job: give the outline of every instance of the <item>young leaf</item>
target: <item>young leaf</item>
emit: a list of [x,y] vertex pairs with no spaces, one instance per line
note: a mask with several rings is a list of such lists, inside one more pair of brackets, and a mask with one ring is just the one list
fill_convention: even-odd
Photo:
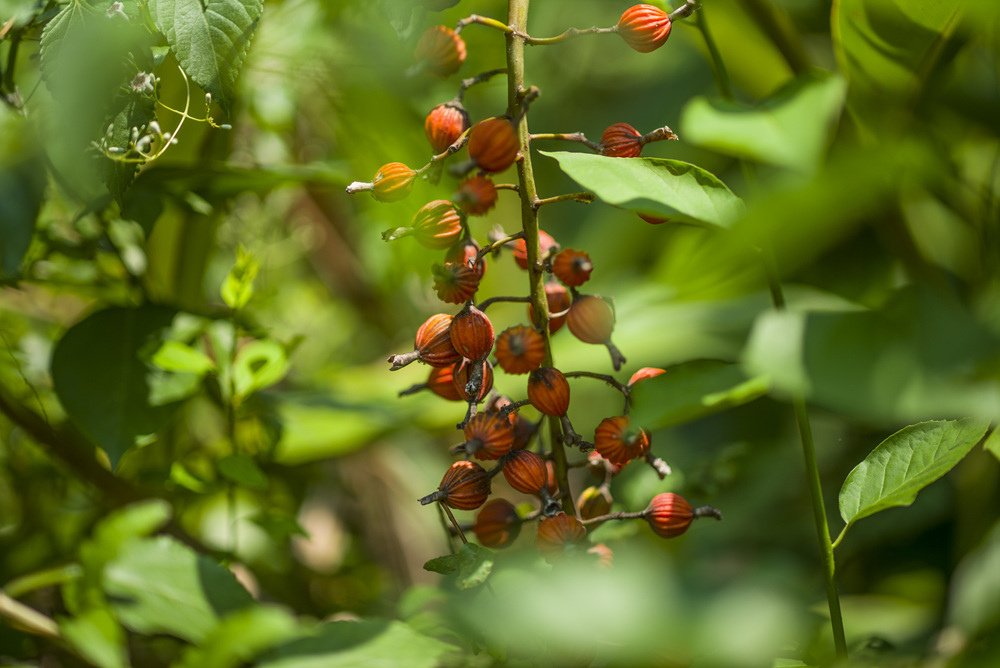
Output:
[[743,202],[719,179],[702,168],[681,161],[656,158],[615,158],[583,153],[542,151],[541,153],[558,161],[560,168],[571,178],[609,204],[642,213],[666,218],[673,222],[728,227],[745,212]]
[[237,399],[242,399],[259,390],[270,386],[281,380],[288,371],[288,359],[282,346],[276,342],[268,340],[250,342],[238,351],[233,368],[233,377],[235,394]]
[[461,564],[460,555],[456,553],[431,559],[424,564],[423,568],[428,571],[446,575],[456,572],[459,568]]
[[229,455],[218,461],[217,465],[219,473],[228,480],[249,489],[262,491],[268,489],[268,480],[266,475],[251,457],[244,455]]
[[237,257],[234,265],[224,280],[221,290],[221,296],[225,304],[234,310],[242,309],[249,301],[253,293],[253,283],[259,271],[259,263],[252,253],[241,247],[237,250]]
[[152,357],[151,362],[158,368],[163,370],[178,373],[187,373],[201,376],[215,368],[214,362],[204,353],[178,341],[170,340],[164,342]]
[[462,590],[471,589],[483,584],[492,572],[494,564],[493,551],[472,543],[467,543],[462,546],[458,554],[460,564],[456,586]]
[[104,605],[87,609],[77,616],[59,619],[59,630],[64,640],[91,663],[102,668],[124,668],[128,665],[125,654],[125,634],[109,608]]
[[891,507],[907,506],[913,503],[919,491],[950,471],[979,441],[985,433],[988,425],[984,420],[929,421],[908,426],[892,435],[876,447],[848,476],[841,490],[839,502],[841,515],[848,526],[863,518]]
[[166,38],[182,68],[192,80],[209,93],[227,110],[235,92],[235,82],[263,10],[263,0],[150,0],[149,8],[157,27]]

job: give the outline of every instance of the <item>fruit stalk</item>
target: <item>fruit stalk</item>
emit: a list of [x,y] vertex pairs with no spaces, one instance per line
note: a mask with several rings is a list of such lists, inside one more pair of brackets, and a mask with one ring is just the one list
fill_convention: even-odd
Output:
[[[529,0],[508,0],[508,24],[512,30],[505,35],[508,78],[508,115],[517,120],[517,131],[521,154],[517,167],[521,205],[522,227],[526,244],[528,265],[529,289],[534,315],[534,323],[543,334],[545,346],[544,366],[551,367],[553,363],[548,326],[549,314],[543,279],[543,272],[539,259],[540,251],[538,213],[535,202],[538,198],[534,178],[529,145],[530,137],[525,110],[525,92],[524,39],[518,35],[526,35]],[[575,508],[568,481],[567,464],[560,421],[554,418],[549,418],[551,448],[557,483],[561,497],[561,505],[567,514],[575,516]]]

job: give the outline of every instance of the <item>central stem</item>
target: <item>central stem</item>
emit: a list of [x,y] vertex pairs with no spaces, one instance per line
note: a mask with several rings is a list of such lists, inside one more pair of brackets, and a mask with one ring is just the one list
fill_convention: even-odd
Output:
[[[538,199],[534,178],[529,145],[530,138],[523,96],[525,91],[524,40],[517,35],[527,34],[527,21],[529,0],[509,0],[508,24],[513,30],[506,34],[506,56],[508,76],[508,113],[517,124],[521,157],[517,164],[521,205],[522,224],[527,254],[529,285],[534,324],[542,332],[545,345],[545,366],[553,367],[553,362],[548,326],[549,314],[540,259],[538,212],[534,202]],[[549,418],[551,449],[563,509],[567,514],[576,515],[573,500],[568,483],[566,454],[563,444],[561,425],[558,419]]]

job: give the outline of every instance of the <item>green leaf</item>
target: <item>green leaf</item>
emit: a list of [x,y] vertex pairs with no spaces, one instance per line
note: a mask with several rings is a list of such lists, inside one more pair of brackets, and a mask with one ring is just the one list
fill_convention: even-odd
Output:
[[983,436],[988,426],[987,422],[976,420],[931,421],[908,426],[892,435],[876,447],[848,476],[840,492],[839,502],[841,515],[848,526],[863,518],[891,507],[907,506],[913,503],[919,491],[951,470],[976,444]]
[[446,575],[457,572],[461,564],[458,553],[437,557],[427,561],[423,566],[424,570],[441,574]]
[[198,646],[189,648],[174,668],[235,668],[249,663],[260,653],[287,641],[301,633],[299,622],[284,609],[272,606],[255,606],[229,614],[212,630]]
[[949,603],[947,615],[950,624],[957,626],[972,638],[1000,628],[1000,524],[996,524],[981,545],[966,556],[956,569],[951,589],[951,599]]
[[169,537],[163,536],[133,544],[118,558],[107,566],[105,573],[105,592],[114,605],[118,617],[126,626],[139,633],[150,634],[166,633],[194,643],[202,643],[225,615],[252,605],[253,599],[228,570]]
[[1000,429],[995,428],[984,443],[984,449],[989,452],[991,452],[1000,461]]
[[253,294],[253,283],[259,271],[259,264],[253,254],[241,247],[237,250],[237,257],[234,265],[224,280],[221,290],[221,296],[225,304],[234,310],[239,310],[246,306]]
[[649,430],[682,424],[716,412],[747,403],[766,394],[769,389],[768,377],[761,375],[749,377],[737,365],[720,361],[700,360],[669,367],[665,374],[638,382],[632,389],[632,403],[631,422]]
[[148,346],[155,346],[164,329],[168,327],[177,312],[164,307],[149,305],[137,308],[112,308],[94,313],[68,330],[57,344],[52,357],[51,370],[55,391],[72,422],[108,454],[113,466],[133,444],[137,436],[153,433],[163,426],[173,410],[173,406],[153,406],[150,401],[149,371],[140,357],[140,352]]
[[674,222],[728,227],[745,212],[743,202],[719,179],[702,168],[681,161],[655,158],[616,158],[582,153],[541,151],[541,153],[558,161],[560,168],[571,178],[609,204],[645,214],[667,218]]
[[33,138],[33,131],[25,120],[3,105],[0,109],[0,280],[17,275],[22,261],[30,245],[45,191],[46,179],[45,167]]
[[266,475],[252,458],[246,455],[235,454],[226,456],[217,462],[218,471],[224,478],[249,489],[264,491],[268,488],[268,479]]
[[754,106],[699,97],[690,101],[684,109],[681,122],[681,134],[686,142],[729,155],[804,172],[812,172],[821,161],[843,105],[846,89],[845,82],[837,76],[817,73],[794,80],[773,95]]
[[[133,140],[132,128],[143,128],[156,118],[156,102],[152,94],[129,88],[117,96],[112,107],[115,111],[106,127],[105,139],[107,148],[116,147],[128,153]],[[134,180],[138,171],[138,163],[134,162],[135,155],[131,154],[128,161],[103,157],[103,180],[113,198],[120,205],[124,203],[126,193]]]
[[201,376],[216,368],[214,361],[204,353],[178,341],[170,340],[164,342],[151,358],[152,364],[165,371],[193,374]]
[[166,38],[180,65],[191,79],[228,109],[235,92],[236,79],[263,10],[263,0],[150,0],[149,9],[157,27]]
[[494,562],[494,553],[488,549],[472,543],[465,543],[458,553],[460,565],[456,582],[458,589],[463,590],[471,589],[484,584],[493,570]]
[[233,378],[235,394],[238,399],[242,399],[259,390],[270,386],[281,380],[288,371],[288,361],[284,348],[276,342],[268,340],[250,342],[241,348],[237,354],[233,368]]
[[265,655],[257,666],[264,668],[390,668],[404,664],[408,668],[434,668],[445,653],[454,650],[452,646],[420,634],[401,622],[391,621],[362,620],[326,623],[320,626],[308,637],[293,641]]
[[125,668],[128,664],[125,653],[126,640],[124,632],[109,608],[101,606],[89,609],[77,616],[59,619],[59,629],[63,639],[81,655],[93,664],[102,668]]

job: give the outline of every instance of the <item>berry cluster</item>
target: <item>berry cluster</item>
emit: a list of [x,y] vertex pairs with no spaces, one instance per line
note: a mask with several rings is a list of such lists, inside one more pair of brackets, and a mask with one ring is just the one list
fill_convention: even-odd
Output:
[[[527,134],[527,108],[539,93],[535,87],[512,86],[507,112],[472,123],[462,101],[469,87],[498,75],[515,76],[508,48],[508,68],[486,72],[463,81],[457,97],[434,107],[425,118],[423,130],[435,155],[419,170],[395,161],[379,167],[371,182],[352,182],[348,193],[369,191],[378,202],[395,202],[408,196],[417,177],[438,179],[443,161],[466,148],[469,159],[450,168],[460,179],[451,198],[431,200],[418,210],[409,226],[388,230],[382,238],[390,240],[411,236],[428,249],[445,251],[442,262],[432,267],[433,287],[441,301],[458,306],[458,311],[433,314],[417,329],[413,351],[389,356],[390,371],[419,361],[431,368],[427,381],[403,391],[401,395],[427,390],[448,400],[467,404],[459,427],[465,440],[451,451],[463,458],[448,467],[437,489],[420,500],[421,504],[440,503],[463,539],[465,535],[450,510],[480,510],[470,528],[480,543],[496,549],[512,544],[525,521],[538,520],[536,547],[550,560],[567,551],[582,551],[607,565],[612,557],[607,546],[586,546],[588,529],[608,520],[644,519],[659,537],[680,536],[695,518],[720,515],[713,507],[693,509],[684,498],[672,493],[656,495],[644,511],[611,513],[610,479],[634,459],[649,463],[661,478],[671,473],[666,463],[650,454],[650,433],[629,420],[631,387],[664,371],[660,369],[640,369],[625,384],[608,375],[585,371],[562,371],[554,365],[549,340],[565,326],[581,342],[607,347],[615,372],[627,362],[612,340],[615,322],[614,307],[604,297],[580,292],[595,266],[584,250],[563,247],[537,225],[538,208],[557,201],[592,201],[590,192],[538,199],[526,164],[532,140],[579,141],[602,155],[618,158],[638,158],[645,143],[678,138],[668,126],[643,134],[627,123],[615,123],[605,130],[599,143],[590,142],[582,133]],[[441,24],[425,30],[416,47],[417,71],[447,77],[459,70],[468,55],[460,31],[471,23],[503,30],[509,44],[548,44],[586,33],[618,33],[632,49],[645,53],[660,47],[669,37],[673,16],[653,6],[640,4],[625,11],[615,27],[571,30],[552,38],[533,38],[517,26],[476,15],[460,20],[455,30]],[[576,432],[570,419],[571,378],[600,379],[623,395],[624,410],[599,422],[591,442]],[[529,295],[477,299],[488,260],[507,248],[518,265],[529,273]],[[521,231],[511,234],[495,229],[483,245],[475,241],[468,218],[486,214],[495,206],[500,190],[514,191],[523,201]],[[527,322],[514,324],[498,333],[485,311],[497,301],[527,302]],[[493,479],[500,473],[512,489],[540,500],[538,509],[524,518],[509,500],[490,497]],[[493,390],[495,365],[511,377],[527,375],[523,399],[516,401]],[[573,500],[566,469],[585,466],[596,480]],[[495,183],[494,177],[517,165],[520,184]],[[566,449],[577,449],[586,456],[578,462],[567,462]],[[428,9],[443,9],[457,2],[424,0]],[[538,417],[530,418],[521,409],[530,406]]]

